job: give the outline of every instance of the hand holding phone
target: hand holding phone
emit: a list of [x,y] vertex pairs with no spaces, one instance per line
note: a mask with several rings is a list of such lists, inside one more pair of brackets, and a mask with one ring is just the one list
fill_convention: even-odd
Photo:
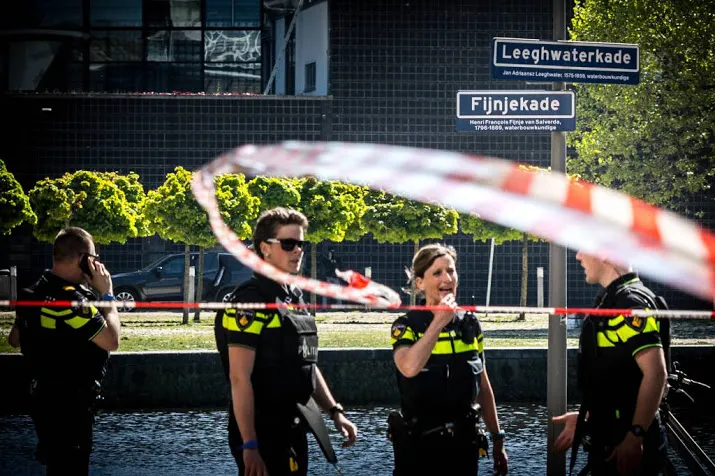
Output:
[[79,266],[83,273],[85,274],[91,279],[93,276],[91,267],[89,263],[89,255],[87,254],[83,254],[81,258]]

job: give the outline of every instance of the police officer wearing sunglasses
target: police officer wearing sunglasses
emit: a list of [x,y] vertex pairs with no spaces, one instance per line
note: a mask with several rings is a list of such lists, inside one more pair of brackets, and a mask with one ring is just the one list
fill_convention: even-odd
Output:
[[[322,424],[318,406],[330,414],[336,427],[347,439],[343,446],[353,445],[357,432],[355,425],[345,417],[342,406],[335,401],[317,365],[318,338],[315,321],[305,308],[294,308],[243,310],[230,309],[217,313],[215,325],[216,342],[231,391],[229,410],[229,445],[241,475],[254,476],[306,475],[308,463],[306,431]],[[253,237],[254,249],[259,256],[283,272],[296,274],[300,271],[305,245],[304,236],[308,226],[307,218],[300,212],[279,207],[262,213],[256,224]],[[252,278],[238,287],[232,296],[231,302],[303,304],[301,290],[272,281],[261,274],[254,274]],[[305,408],[317,410],[317,418],[311,416]]]

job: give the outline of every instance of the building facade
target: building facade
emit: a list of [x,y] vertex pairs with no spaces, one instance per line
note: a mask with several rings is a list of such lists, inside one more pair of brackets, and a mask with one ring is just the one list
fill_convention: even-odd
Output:
[[[456,92],[461,89],[534,89],[532,84],[491,80],[489,66],[490,41],[494,36],[552,39],[552,0],[479,1],[453,0],[316,1],[192,0],[37,0],[27,2],[18,20],[5,18],[5,31],[0,38],[0,84],[2,109],[11,120],[2,132],[0,155],[27,190],[39,179],[79,169],[138,172],[147,190],[158,186],[177,165],[194,170],[222,152],[245,143],[268,143],[291,139],[383,143],[496,156],[527,164],[550,165],[550,135],[546,133],[483,134],[454,132]],[[370,266],[373,278],[397,289],[402,286],[413,251],[413,244],[387,245],[366,237],[357,243],[317,244],[320,253],[332,246],[346,267],[361,270]],[[490,247],[460,233],[441,240],[458,247],[461,300],[466,304],[485,304]],[[512,241],[495,248],[491,305],[518,305],[523,245]],[[101,254],[113,272],[134,270],[179,247],[154,237],[103,247]],[[0,267],[17,264],[26,281],[49,262],[49,246],[35,241],[25,226],[6,240],[9,253],[0,259]],[[589,305],[596,290],[583,282],[583,273],[570,250],[568,254],[568,305]],[[529,305],[536,305],[536,268],[543,267],[548,275],[548,244],[529,243]],[[701,302],[677,292],[655,286],[679,308],[704,307]]]

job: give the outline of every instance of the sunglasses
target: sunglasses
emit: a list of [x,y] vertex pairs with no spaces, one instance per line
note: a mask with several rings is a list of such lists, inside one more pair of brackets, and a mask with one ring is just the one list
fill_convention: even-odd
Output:
[[84,252],[79,254],[81,255],[79,256],[85,256],[93,258],[98,261],[99,261],[100,257],[100,255],[95,255],[90,253]]
[[276,244],[274,243],[280,243],[282,250],[287,251],[292,251],[298,245],[301,249],[305,248],[307,241],[303,240],[299,240],[290,238],[284,239],[269,238],[269,239],[264,240],[268,243]]

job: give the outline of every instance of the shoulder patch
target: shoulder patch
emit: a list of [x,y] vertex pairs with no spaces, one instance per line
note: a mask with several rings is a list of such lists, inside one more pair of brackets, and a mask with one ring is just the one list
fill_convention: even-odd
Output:
[[646,319],[639,316],[628,316],[624,317],[625,323],[631,328],[636,331],[641,332],[644,330],[646,323]]
[[398,321],[393,324],[391,331],[391,335],[394,339],[398,339],[404,335],[407,329],[407,323]]
[[255,314],[251,311],[243,310],[236,318],[237,325],[239,329],[243,331],[249,327],[253,323],[255,319]]

